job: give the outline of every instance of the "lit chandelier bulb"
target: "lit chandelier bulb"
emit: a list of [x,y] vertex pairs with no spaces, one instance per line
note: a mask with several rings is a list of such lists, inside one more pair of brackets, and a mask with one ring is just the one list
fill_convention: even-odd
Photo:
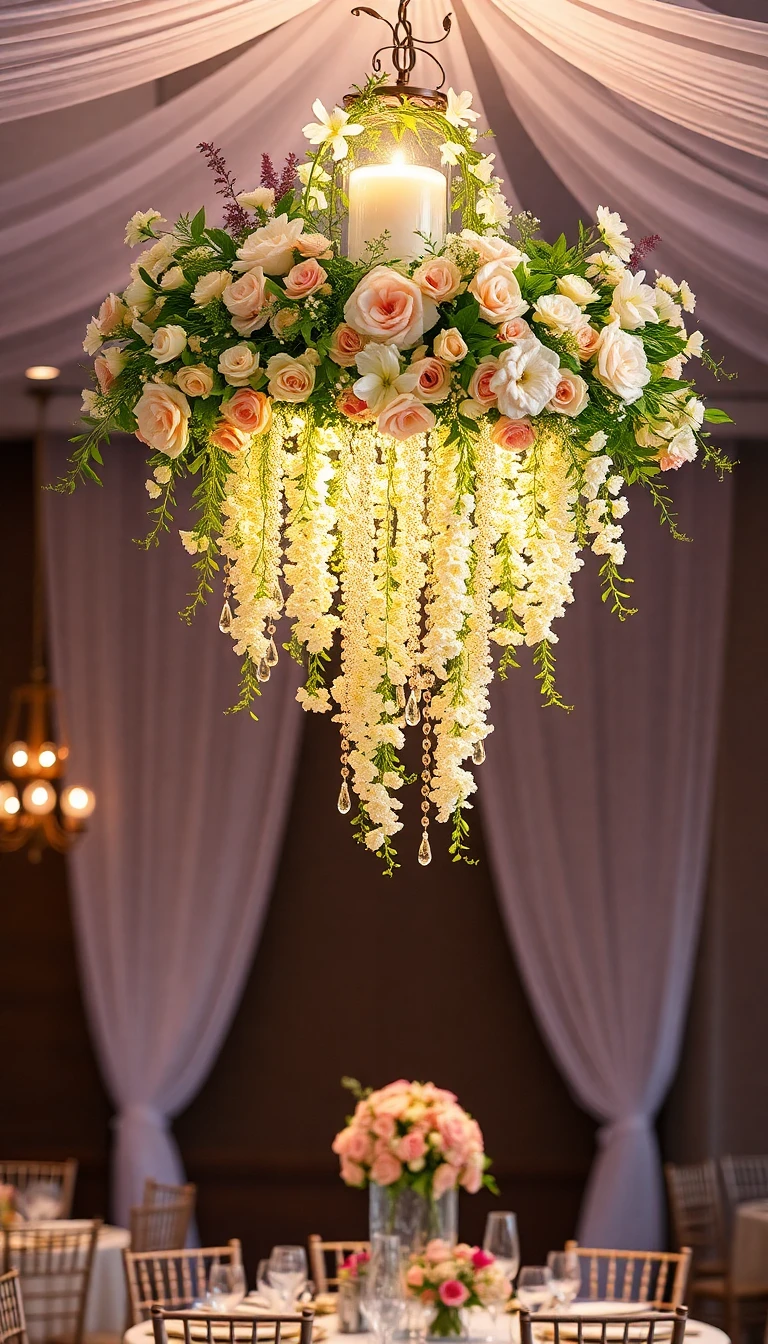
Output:
[[38,754],[38,763],[41,769],[50,769],[56,764],[58,757],[58,753],[56,744],[49,742],[45,742],[41,747]]
[[61,798],[61,811],[70,818],[83,820],[91,815],[95,807],[95,795],[90,789],[79,785],[72,785],[63,791]]
[[22,802],[25,809],[30,814],[43,816],[52,811],[56,803],[56,794],[54,789],[48,781],[42,780],[35,780],[28,783],[22,794]]
[[29,747],[24,741],[15,741],[10,744],[7,749],[5,755],[5,760],[6,766],[21,769],[25,768],[29,762]]
[[0,815],[10,817],[19,812],[20,804],[16,787],[14,783],[10,781],[2,781],[0,784]]

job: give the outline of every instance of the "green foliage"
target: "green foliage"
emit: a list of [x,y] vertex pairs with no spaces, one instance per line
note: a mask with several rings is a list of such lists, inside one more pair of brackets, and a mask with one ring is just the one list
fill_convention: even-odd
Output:
[[250,657],[246,655],[241,665],[241,670],[239,688],[239,696],[237,702],[224,712],[231,714],[247,710],[252,719],[257,722],[257,717],[251,707],[255,699],[261,696],[261,687],[257,673],[257,669]]
[[476,866],[479,861],[468,857],[469,847],[468,843],[470,831],[469,824],[464,815],[462,808],[458,805],[452,814],[452,839],[448,850],[453,862],[463,862],[471,866]]
[[219,551],[217,539],[222,529],[221,508],[225,494],[230,467],[225,454],[217,448],[201,448],[201,478],[193,493],[193,506],[198,515],[197,522],[192,530],[195,537],[204,543],[204,549],[198,553],[193,565],[198,575],[197,586],[190,595],[191,601],[179,615],[189,624],[198,607],[205,602],[207,594],[213,592],[212,579],[219,569],[217,558]]
[[555,678],[555,658],[550,641],[545,639],[537,643],[533,656],[534,663],[538,669],[535,678],[540,684],[540,690],[546,706],[559,708],[568,712],[572,712],[573,706],[565,703],[556,687]]
[[620,575],[617,565],[612,558],[607,557],[600,570],[600,575],[602,586],[601,600],[605,603],[611,603],[611,612],[616,615],[622,622],[630,616],[637,614],[637,609],[629,607],[626,603],[629,595],[619,584],[630,585],[635,581],[627,576]]

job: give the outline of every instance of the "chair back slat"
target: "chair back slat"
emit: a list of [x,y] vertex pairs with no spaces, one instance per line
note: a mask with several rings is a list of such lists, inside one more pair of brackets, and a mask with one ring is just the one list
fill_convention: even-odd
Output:
[[140,1205],[131,1209],[129,1222],[131,1237],[131,1247],[132,1251],[169,1250],[182,1248],[185,1244],[194,1209],[195,1187],[191,1185],[182,1197],[173,1202]]
[[684,1303],[691,1261],[691,1249],[686,1245],[678,1252],[648,1252],[644,1251],[584,1248],[575,1241],[567,1241],[565,1250],[577,1256],[580,1262],[582,1283],[580,1295],[592,1301],[616,1301],[649,1303],[655,1311],[672,1311]]
[[226,1344],[225,1328],[229,1338],[229,1344],[247,1344],[249,1331],[251,1344],[258,1344],[258,1327],[274,1326],[274,1344],[280,1344],[282,1326],[299,1324],[299,1344],[312,1344],[314,1310],[304,1308],[300,1314],[260,1314],[249,1319],[241,1315],[217,1314],[214,1320],[209,1313],[165,1309],[158,1305],[151,1307],[151,1317],[155,1344],[168,1344],[167,1322],[181,1322],[185,1344],[202,1344],[201,1334],[207,1344]]
[[713,1274],[725,1272],[727,1259],[723,1212],[716,1164],[713,1160],[684,1165],[668,1163],[664,1166],[673,1233],[677,1245],[691,1246],[695,1266]]
[[608,1339],[615,1340],[617,1329],[621,1328],[623,1344],[650,1344],[654,1344],[657,1328],[661,1326],[664,1330],[663,1339],[668,1340],[667,1329],[671,1327],[671,1344],[683,1344],[687,1317],[687,1307],[681,1306],[672,1311],[654,1311],[639,1315],[591,1317],[587,1320],[582,1316],[567,1313],[552,1315],[537,1312],[533,1317],[526,1308],[519,1312],[520,1332],[520,1344],[537,1344],[537,1338],[553,1337],[555,1344],[575,1339],[580,1344],[598,1344],[607,1344]]
[[175,1204],[181,1201],[190,1200],[194,1208],[196,1197],[196,1187],[193,1183],[181,1184],[173,1184],[157,1182],[152,1178],[147,1178],[145,1182],[142,1202],[142,1206],[160,1206],[170,1204]]
[[234,1238],[224,1247],[197,1248],[192,1250],[174,1249],[163,1251],[139,1252],[129,1248],[123,1254],[132,1325],[150,1319],[153,1306],[179,1311],[188,1310],[195,1301],[205,1298],[210,1267],[214,1263],[242,1266],[241,1242]]
[[100,1220],[84,1221],[79,1226],[63,1225],[59,1228],[24,1227],[0,1232],[0,1267],[5,1271],[17,1269],[25,1305],[26,1335],[31,1344],[42,1344],[57,1336],[66,1335],[71,1344],[82,1344],[85,1310]]
[[0,1275],[0,1344],[27,1344],[27,1334],[20,1279],[17,1269],[13,1269],[8,1272]]
[[[339,1287],[339,1273],[345,1260],[351,1255],[370,1251],[370,1242],[347,1240],[324,1241],[319,1234],[310,1234],[308,1241],[310,1272],[317,1293],[325,1293],[331,1288]],[[328,1261],[330,1257],[334,1268],[332,1273],[328,1274]]]
[[58,1217],[67,1220],[71,1215],[78,1165],[77,1160],[71,1158],[63,1161],[34,1161],[0,1160],[0,1185],[5,1184],[11,1185],[23,1195],[29,1186],[40,1184],[58,1187],[60,1206]]
[[768,1198],[768,1155],[743,1155],[739,1156],[727,1155],[721,1158],[721,1170],[728,1203],[732,1209],[742,1203],[753,1200]]

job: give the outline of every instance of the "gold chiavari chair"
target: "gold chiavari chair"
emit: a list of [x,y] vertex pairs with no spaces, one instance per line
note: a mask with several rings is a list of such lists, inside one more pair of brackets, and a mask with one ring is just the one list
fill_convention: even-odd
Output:
[[581,1296],[594,1301],[618,1301],[648,1303],[657,1311],[673,1311],[682,1305],[685,1299],[692,1252],[686,1245],[680,1252],[647,1252],[643,1251],[584,1248],[575,1241],[567,1241],[564,1250],[574,1253],[579,1259],[582,1279]]
[[129,1249],[123,1252],[131,1319],[133,1325],[150,1319],[152,1306],[159,1306],[167,1310],[182,1310],[191,1308],[196,1301],[204,1299],[211,1265],[215,1262],[238,1266],[242,1265],[241,1245],[239,1240],[233,1239],[225,1247],[218,1247],[148,1252],[135,1252]]
[[182,1185],[160,1183],[151,1178],[146,1178],[145,1183],[142,1202],[143,1206],[155,1206],[176,1203],[186,1200],[191,1201],[193,1212],[196,1198],[196,1186],[191,1183]]
[[22,1296],[18,1271],[14,1269],[0,1276],[0,1344],[28,1344]]
[[60,1210],[58,1216],[65,1219],[70,1217],[78,1168],[78,1160],[70,1158],[60,1162],[48,1161],[0,1161],[0,1184],[8,1184],[14,1186],[22,1195],[30,1185],[40,1184],[60,1187]]
[[768,1199],[768,1155],[725,1155],[720,1160],[722,1177],[728,1203],[732,1210],[740,1204],[751,1200]]
[[[312,1344],[313,1310],[305,1309],[299,1314],[270,1315],[262,1314],[249,1318],[242,1315],[217,1314],[213,1318],[209,1313],[168,1311],[153,1306],[151,1315],[155,1344],[169,1344],[169,1339],[183,1339],[185,1344],[258,1344],[259,1338],[264,1341],[264,1326],[274,1326],[274,1344],[287,1344],[297,1340],[297,1344]],[[284,1327],[290,1328],[283,1334]],[[298,1325],[298,1337],[295,1329]]]
[[[325,1293],[331,1288],[339,1287],[339,1272],[345,1259],[350,1255],[370,1251],[370,1242],[346,1240],[342,1241],[323,1241],[319,1234],[310,1234],[308,1241],[310,1272],[317,1293]],[[328,1275],[328,1257],[332,1257],[334,1272]]]
[[650,1312],[642,1315],[594,1317],[584,1318],[577,1315],[547,1315],[537,1313],[534,1317],[525,1309],[520,1310],[520,1344],[540,1344],[544,1339],[555,1344],[571,1344],[628,1344],[659,1344],[684,1344],[687,1315],[687,1307],[679,1307],[670,1312]]
[[137,1206],[130,1210],[129,1226],[131,1238],[130,1247],[132,1251],[172,1250],[184,1247],[193,1212],[194,1196],[171,1203]]
[[27,1334],[31,1344],[45,1344],[49,1341],[82,1344],[85,1311],[100,1220],[83,1220],[80,1224],[46,1228],[34,1227],[7,1230],[0,1234],[0,1265],[5,1270],[18,1269],[24,1299]]

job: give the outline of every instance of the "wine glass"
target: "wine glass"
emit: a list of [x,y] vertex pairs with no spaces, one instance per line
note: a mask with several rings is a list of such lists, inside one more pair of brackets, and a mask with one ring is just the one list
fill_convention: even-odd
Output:
[[520,1251],[516,1217],[513,1212],[495,1211],[488,1214],[484,1233],[483,1249],[493,1255],[498,1266],[510,1281],[514,1280],[520,1265]]
[[215,1259],[209,1270],[207,1300],[207,1304],[211,1310],[222,1313],[231,1313],[243,1301],[246,1291],[246,1283],[243,1267],[238,1264],[223,1264]]
[[18,1210],[28,1222],[55,1220],[60,1218],[63,1206],[61,1186],[53,1182],[31,1182],[24,1190],[17,1193],[16,1205]]
[[520,1270],[517,1286],[517,1298],[521,1306],[533,1314],[550,1304],[553,1298],[552,1271],[548,1266],[528,1266]]
[[567,1309],[577,1296],[581,1288],[581,1274],[578,1256],[572,1251],[552,1251],[547,1258],[547,1264],[552,1274],[552,1291],[558,1305]]
[[298,1245],[278,1245],[273,1248],[269,1258],[269,1284],[278,1295],[287,1310],[292,1310],[296,1300],[303,1288],[308,1276],[308,1269],[306,1253],[303,1247]]
[[403,1315],[405,1304],[405,1293],[402,1268],[402,1251],[399,1237],[375,1234],[372,1240],[370,1261],[362,1286],[361,1305],[365,1316],[377,1339],[386,1344],[390,1343]]

